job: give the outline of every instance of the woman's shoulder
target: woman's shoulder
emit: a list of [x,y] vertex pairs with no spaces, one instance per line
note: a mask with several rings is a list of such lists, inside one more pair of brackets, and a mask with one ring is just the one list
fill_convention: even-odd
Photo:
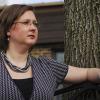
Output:
[[54,65],[67,66],[65,63],[59,62],[56,60],[50,57],[45,56],[41,56],[37,57],[32,56],[32,59],[39,63],[41,63],[49,65]]
[[31,55],[32,60],[38,60],[49,59],[49,57],[43,56],[37,56]]
[[41,63],[41,61],[44,62],[51,62],[54,61],[52,62],[56,61],[55,62],[57,61],[53,59],[53,58],[45,56],[39,56],[37,57],[31,56],[32,60],[40,61]]
[[33,62],[44,65],[49,66],[52,64],[57,63],[59,63],[57,61],[52,58],[45,56],[40,56],[36,57],[32,56],[32,62]]

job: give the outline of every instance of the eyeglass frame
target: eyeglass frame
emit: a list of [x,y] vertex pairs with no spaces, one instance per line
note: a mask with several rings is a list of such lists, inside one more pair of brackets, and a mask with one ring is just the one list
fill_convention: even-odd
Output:
[[20,23],[27,26],[33,25],[38,28],[40,27],[37,21],[33,21],[27,20],[25,21],[17,21],[13,23],[15,24]]

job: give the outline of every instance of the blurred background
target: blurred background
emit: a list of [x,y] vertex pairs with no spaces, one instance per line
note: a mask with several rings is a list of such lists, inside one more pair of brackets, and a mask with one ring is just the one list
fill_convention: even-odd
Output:
[[4,5],[17,4],[15,3],[19,4],[24,3],[24,4],[28,4],[39,3],[44,3],[51,2],[55,2],[64,1],[62,0],[0,0],[0,5]]

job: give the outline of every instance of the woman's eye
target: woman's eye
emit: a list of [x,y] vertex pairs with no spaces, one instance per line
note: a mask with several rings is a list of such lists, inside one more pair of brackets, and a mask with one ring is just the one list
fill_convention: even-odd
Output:
[[27,21],[25,22],[23,22],[23,24],[28,25],[30,23]]
[[38,26],[38,23],[36,22],[32,24],[34,24],[34,25]]

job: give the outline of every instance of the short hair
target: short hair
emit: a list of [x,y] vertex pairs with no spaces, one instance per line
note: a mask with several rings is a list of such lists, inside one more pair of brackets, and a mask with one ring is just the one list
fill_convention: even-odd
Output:
[[9,42],[8,39],[7,32],[9,32],[9,31],[15,20],[16,20],[20,17],[27,11],[29,10],[34,11],[34,7],[30,5],[18,4],[14,4],[12,5],[6,6],[2,11],[0,14],[0,50],[2,50],[6,51],[8,47]]

